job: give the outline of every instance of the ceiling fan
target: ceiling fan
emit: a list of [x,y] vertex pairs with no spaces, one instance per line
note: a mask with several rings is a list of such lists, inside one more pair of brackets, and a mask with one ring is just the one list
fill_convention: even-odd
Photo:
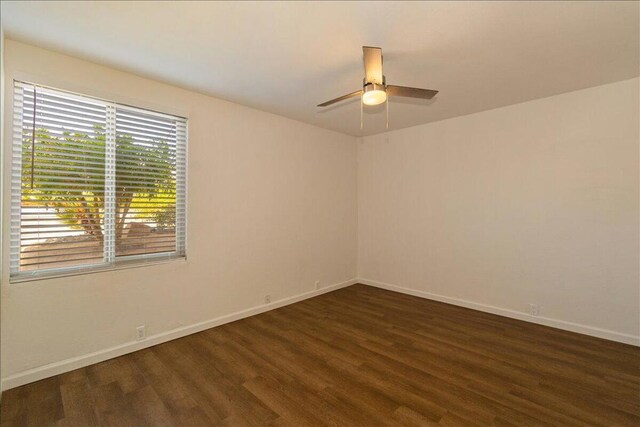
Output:
[[388,100],[388,96],[398,96],[425,99],[432,99],[439,91],[434,90],[392,85],[387,85],[385,76],[383,74],[382,66],[383,62],[382,49],[378,47],[363,46],[363,59],[365,72],[365,76],[362,89],[319,104],[318,107],[325,107],[354,97],[361,96],[362,103],[366,105],[376,105],[381,104]]

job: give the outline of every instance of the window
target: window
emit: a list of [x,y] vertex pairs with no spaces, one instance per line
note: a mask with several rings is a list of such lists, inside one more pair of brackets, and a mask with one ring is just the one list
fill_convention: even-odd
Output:
[[186,226],[186,119],[15,81],[11,191],[11,240],[10,267],[12,280],[16,280],[109,268],[185,256]]

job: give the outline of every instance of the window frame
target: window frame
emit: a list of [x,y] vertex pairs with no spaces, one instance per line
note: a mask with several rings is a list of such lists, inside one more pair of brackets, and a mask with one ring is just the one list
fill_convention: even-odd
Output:
[[[174,261],[187,261],[187,251],[188,143],[189,139],[188,130],[189,121],[187,117],[134,106],[89,95],[82,94],[18,79],[13,79],[11,128],[9,178],[9,213],[10,217],[8,233],[10,237],[9,248],[9,283],[16,283],[60,277],[88,274],[162,264]],[[169,119],[176,121],[176,208],[175,233],[176,245],[173,251],[146,254],[116,255],[115,238],[115,230],[109,228],[107,215],[114,215],[117,209],[115,191],[111,196],[112,207],[107,207],[109,202],[105,197],[104,215],[102,225],[104,237],[102,262],[20,271],[21,247],[22,170],[23,124],[24,113],[21,100],[17,109],[19,91],[27,87],[60,93],[71,98],[96,102],[105,106],[106,111],[105,130],[106,137],[105,158],[105,192],[109,191],[107,186],[115,186],[116,177],[115,173],[116,133],[116,110],[124,110]],[[109,152],[113,156],[109,160]]]

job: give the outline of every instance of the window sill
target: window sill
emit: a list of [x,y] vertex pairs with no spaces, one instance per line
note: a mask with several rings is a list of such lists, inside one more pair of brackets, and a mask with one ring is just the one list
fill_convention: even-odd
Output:
[[27,272],[21,273],[11,276],[9,280],[10,284],[52,279],[74,276],[110,272],[114,271],[158,265],[176,262],[186,262],[186,256],[178,256],[168,257],[165,255],[155,258],[151,258],[144,261],[134,260],[125,260],[108,265],[101,265],[94,268],[89,267],[78,267],[62,268],[55,271],[36,273],[31,273]]

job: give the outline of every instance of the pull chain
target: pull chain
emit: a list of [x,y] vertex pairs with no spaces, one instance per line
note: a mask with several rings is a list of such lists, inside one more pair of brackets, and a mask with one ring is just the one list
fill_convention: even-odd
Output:
[[386,129],[390,128],[389,127],[389,98],[387,95],[386,102]]
[[361,110],[360,108],[361,115],[361,119],[360,128],[362,131],[363,127],[363,99],[361,96]]

